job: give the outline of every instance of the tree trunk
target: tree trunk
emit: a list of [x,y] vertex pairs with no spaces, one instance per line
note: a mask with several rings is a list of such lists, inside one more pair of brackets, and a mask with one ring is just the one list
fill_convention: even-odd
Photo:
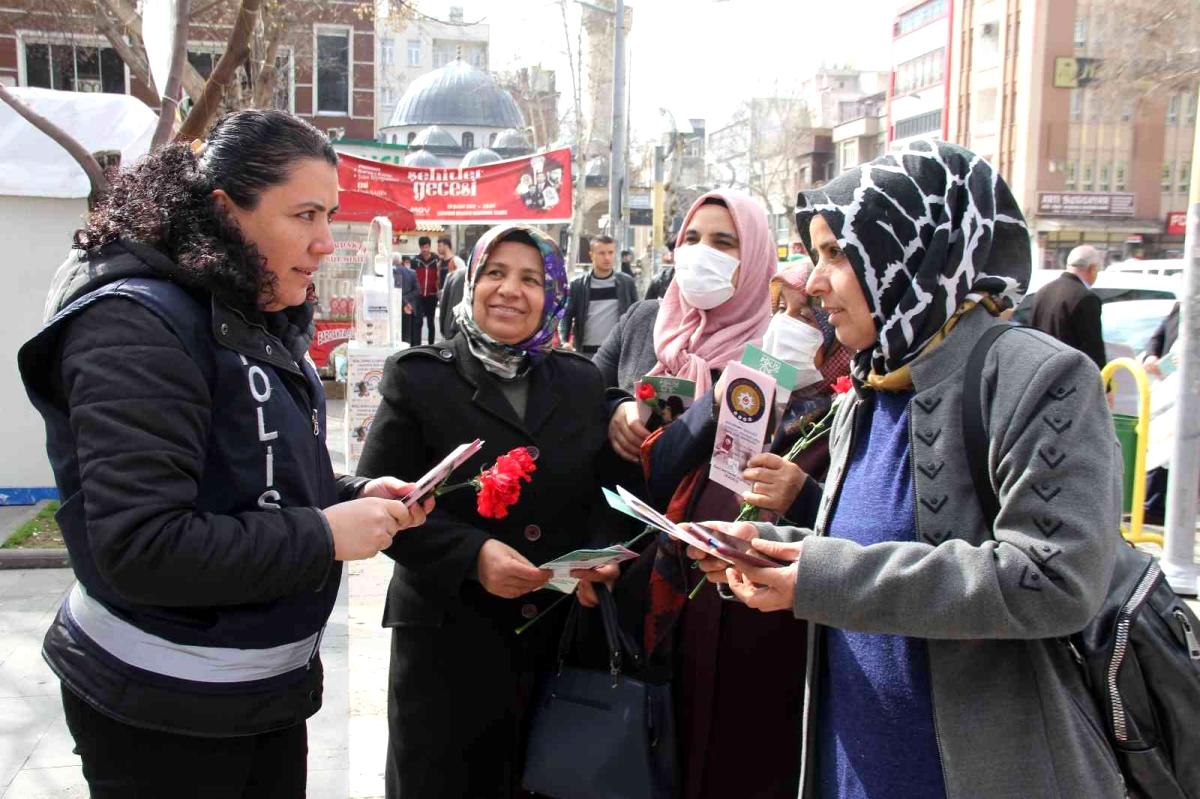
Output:
[[160,94],[160,104],[159,119],[151,143],[151,151],[158,149],[170,139],[179,102],[181,75],[186,59],[189,22],[190,0],[175,0],[177,19],[174,34],[172,58],[164,91]]
[[188,114],[177,136],[178,140],[189,141],[201,135],[216,112],[231,81],[236,79],[237,68],[246,59],[249,44],[262,0],[242,0],[237,17],[223,53],[204,87],[204,91]]
[[4,85],[0,83],[0,99],[10,105],[19,115],[62,147],[81,167],[89,179],[92,189],[92,197],[97,199],[107,192],[109,187],[108,180],[98,162],[82,144],[61,128],[26,105],[10,93]]
[[[98,17],[104,34],[122,59],[146,86],[155,89],[141,43],[142,35],[141,18],[135,9],[123,0],[96,0]],[[183,88],[194,102],[198,102],[204,90],[205,80],[185,58],[181,78]],[[121,30],[114,25],[109,13],[116,19],[133,40],[133,44],[126,42]]]
[[267,26],[265,49],[261,65],[253,83],[254,90],[253,103],[255,108],[266,108],[273,107],[272,102],[278,79],[276,60],[282,36],[283,26],[277,23]]

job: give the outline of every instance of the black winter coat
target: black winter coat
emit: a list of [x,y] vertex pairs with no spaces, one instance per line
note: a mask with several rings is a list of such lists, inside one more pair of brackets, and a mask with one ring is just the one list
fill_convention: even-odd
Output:
[[[180,290],[178,267],[154,248],[117,241],[98,256],[76,264],[78,275],[59,303],[86,296],[92,302],[49,326],[22,349],[19,360],[27,389],[47,422],[49,456],[64,503],[58,515],[85,598],[71,596],[46,636],[45,657],[67,686],[109,715],[134,725],[217,737],[249,734],[298,724],[320,708],[321,672],[316,643],[298,646],[286,673],[270,665],[269,651],[318,639],[336,595],[340,573],[327,524],[318,509],[355,495],[365,480],[334,479],[324,441],[324,400],[314,372],[303,361],[310,311],[270,315],[254,324],[198,289]],[[217,651],[243,653],[228,664],[240,672],[266,656],[258,676],[242,683],[219,671]],[[169,663],[149,635],[197,653],[176,652]],[[78,633],[107,631],[115,649]]]
[[1094,361],[1099,369],[1103,369],[1107,361],[1102,331],[1100,298],[1074,274],[1065,273],[1036,292],[1032,315],[1031,326],[1082,352]]
[[382,399],[359,463],[360,476],[393,475],[415,481],[460,443],[483,438],[484,449],[456,471],[450,482],[463,482],[516,446],[537,448],[537,471],[505,519],[483,519],[476,511],[474,492],[465,489],[444,495],[423,527],[398,534],[386,553],[396,561],[384,611],[384,625],[394,628],[389,687],[388,796],[433,799],[441,797],[508,797],[516,790],[522,766],[527,703],[536,671],[551,664],[567,602],[518,637],[514,630],[563,596],[553,590],[540,590],[512,600],[489,595],[475,579],[476,559],[485,541],[496,537],[537,565],[580,547],[611,544],[623,538],[621,516],[601,508],[600,478],[616,466],[608,445],[604,390],[598,370],[584,357],[557,350],[531,370],[525,419],[518,418],[496,380],[470,352],[463,335],[441,345],[407,349],[389,358],[381,386]]

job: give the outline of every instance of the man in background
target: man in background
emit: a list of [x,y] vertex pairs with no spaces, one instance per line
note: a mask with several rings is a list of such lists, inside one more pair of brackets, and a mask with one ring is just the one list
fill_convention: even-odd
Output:
[[675,239],[670,239],[666,245],[666,250],[662,258],[662,269],[652,278],[645,295],[645,300],[662,299],[674,276],[674,252],[676,245]]
[[402,339],[410,346],[417,346],[419,342],[419,329],[417,315],[417,309],[420,304],[420,292],[416,274],[411,267],[411,257],[393,254],[393,287],[402,291],[402,316],[401,325]]
[[451,237],[443,236],[438,239],[437,251],[441,260],[439,272],[439,289],[445,286],[447,276],[459,269],[465,269],[465,262],[453,252]]
[[623,250],[621,254],[620,271],[624,274],[631,276],[633,276],[633,252],[629,250]]
[[418,255],[414,257],[413,267],[418,280],[420,299],[416,321],[417,343],[420,344],[422,325],[428,329],[428,343],[433,344],[436,338],[435,315],[439,297],[439,276],[441,261],[431,250],[431,239],[427,236],[421,236],[418,241],[420,250]]
[[593,269],[571,282],[567,305],[560,326],[560,336],[564,347],[570,346],[580,353],[591,355],[597,351],[624,312],[636,301],[636,285],[632,277],[614,270],[615,252],[614,240],[604,234],[592,240],[589,248]]
[[1032,314],[1031,326],[1052,336],[1087,355],[1102,369],[1107,362],[1102,334],[1100,298],[1091,290],[1101,268],[1101,254],[1092,246],[1082,245],[1072,249],[1067,258],[1067,269],[1063,274],[1036,293]]

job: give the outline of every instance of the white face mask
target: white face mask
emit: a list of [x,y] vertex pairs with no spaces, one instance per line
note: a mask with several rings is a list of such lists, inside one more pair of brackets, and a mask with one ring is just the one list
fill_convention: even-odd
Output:
[[731,277],[741,261],[706,245],[697,243],[678,247],[675,252],[675,278],[686,301],[695,308],[709,310],[717,307],[730,299],[735,291]]
[[763,350],[774,357],[787,363],[799,371],[796,388],[803,388],[821,380],[822,376],[815,364],[815,358],[824,342],[822,334],[819,330],[781,311],[773,316],[764,335]]

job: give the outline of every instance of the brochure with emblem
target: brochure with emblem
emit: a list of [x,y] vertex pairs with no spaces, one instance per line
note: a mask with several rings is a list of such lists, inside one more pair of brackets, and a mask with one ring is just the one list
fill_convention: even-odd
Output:
[[693,381],[661,375],[649,376],[644,376],[636,385],[634,393],[637,403],[640,421],[651,431],[669,424],[681,415],[693,403],[696,385]]
[[775,378],[740,363],[731,362],[726,365],[723,395],[718,398],[720,403],[715,443],[710,462],[709,478],[733,491],[739,497],[752,487],[742,476],[750,458],[763,451],[776,387]]
[[636,553],[620,544],[602,549],[581,549],[570,552],[541,565],[537,568],[552,570],[553,576],[545,587],[565,593],[570,593],[574,591],[579,581],[569,575],[571,571],[577,569],[590,569],[631,560],[637,557]]
[[477,439],[471,442],[461,444],[415,483],[413,489],[402,500],[406,507],[410,507],[420,499],[426,498],[460,466],[482,449],[484,441]]

